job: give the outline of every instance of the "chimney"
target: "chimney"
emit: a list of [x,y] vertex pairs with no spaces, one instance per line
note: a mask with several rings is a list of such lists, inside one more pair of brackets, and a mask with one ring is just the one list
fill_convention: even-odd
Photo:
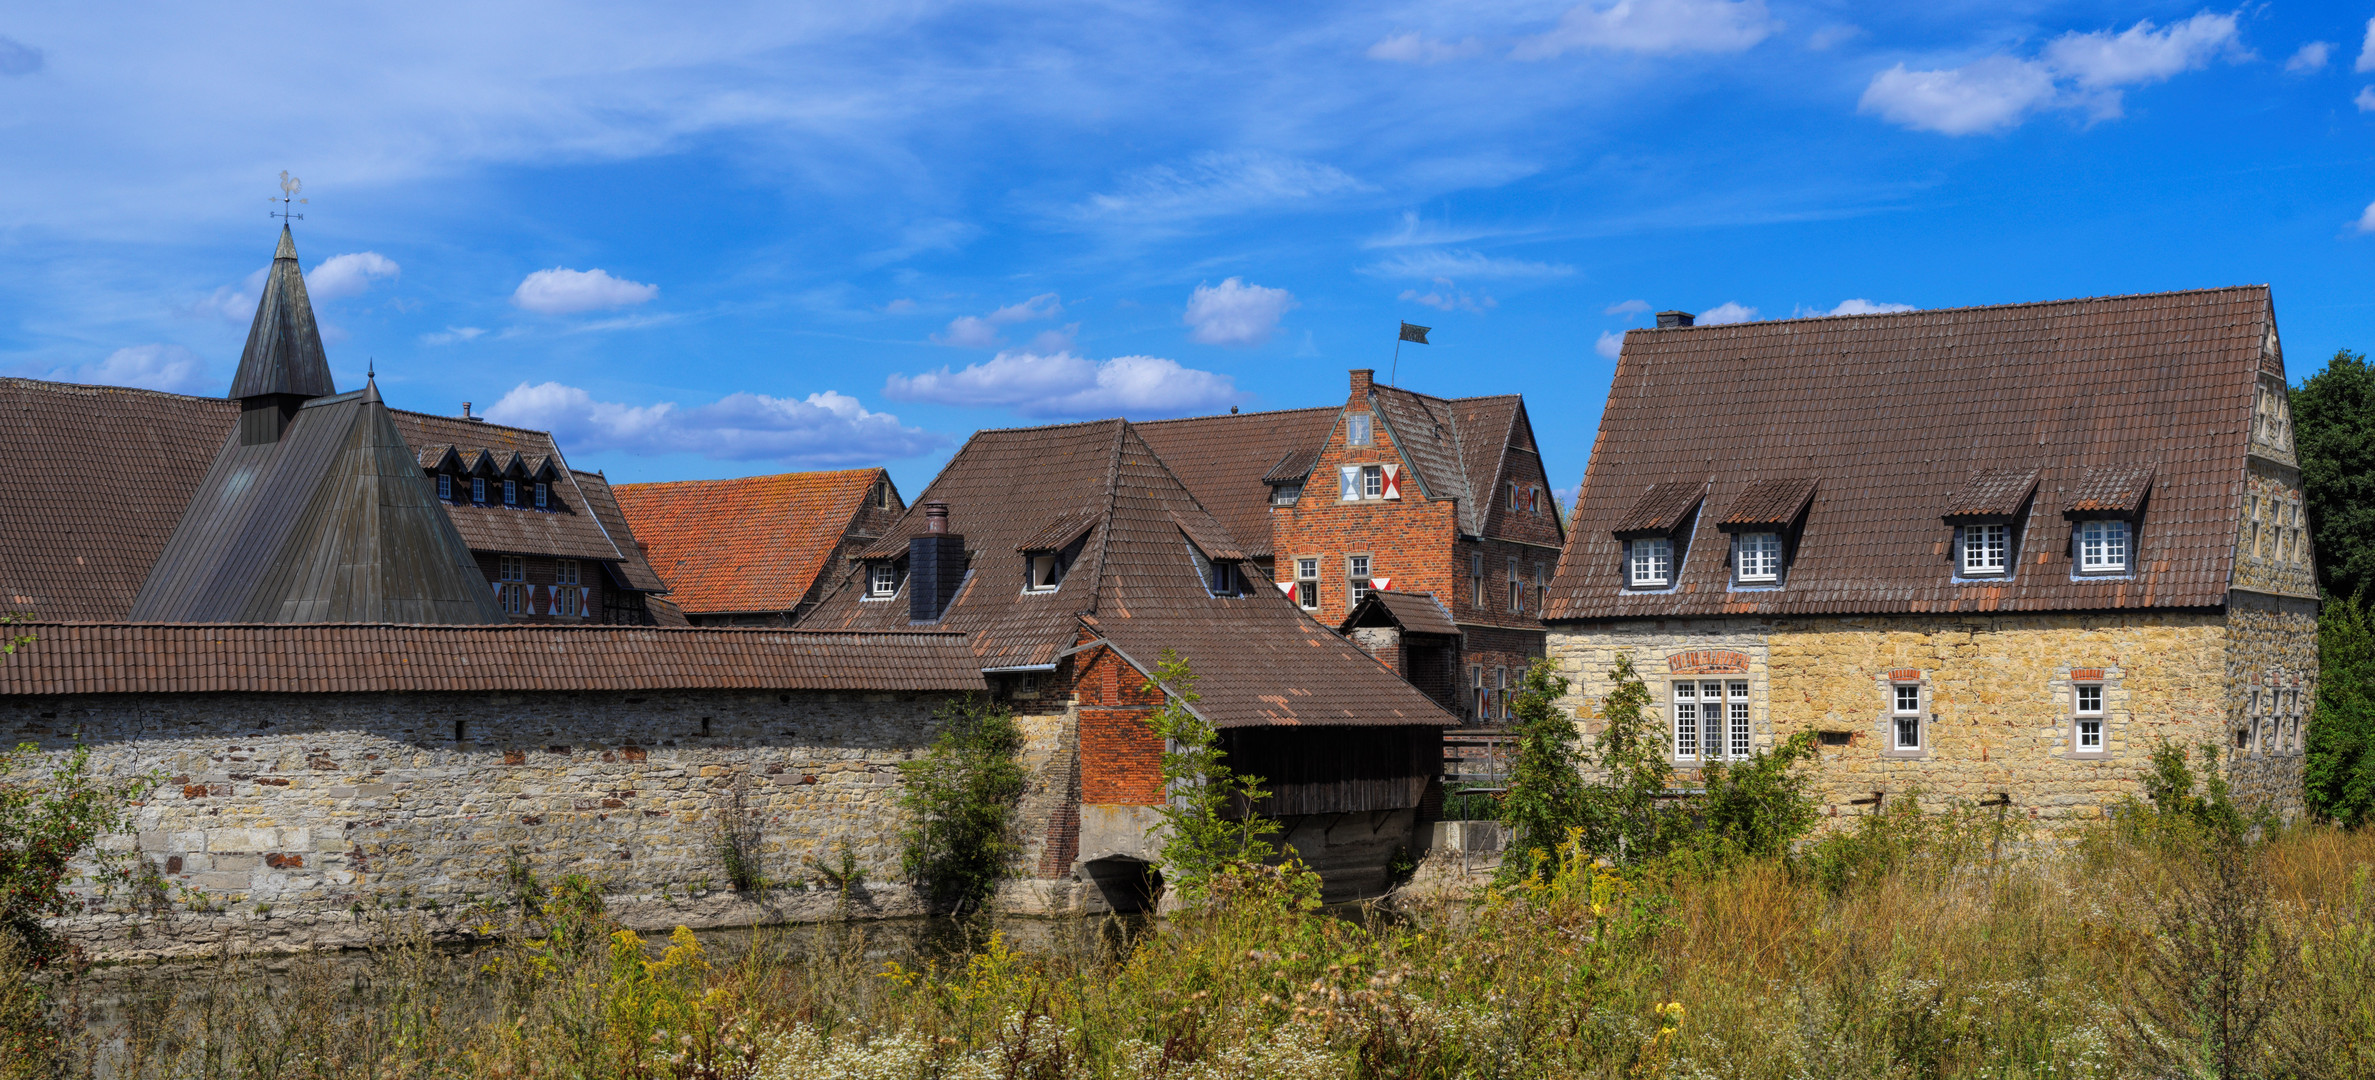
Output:
[[1667,328],[1688,328],[1694,326],[1695,316],[1691,313],[1675,310],[1669,310],[1657,313],[1657,327],[1662,329]]
[[1354,400],[1360,400],[1365,399],[1373,384],[1373,369],[1351,369],[1350,374],[1350,383],[1351,395]]
[[461,418],[468,421],[480,423],[484,422],[483,416],[476,416],[472,415],[472,403],[465,400],[462,404]]
[[911,622],[937,623],[963,583],[968,568],[963,535],[948,532],[948,506],[944,501],[925,503],[925,534],[910,537],[908,580]]

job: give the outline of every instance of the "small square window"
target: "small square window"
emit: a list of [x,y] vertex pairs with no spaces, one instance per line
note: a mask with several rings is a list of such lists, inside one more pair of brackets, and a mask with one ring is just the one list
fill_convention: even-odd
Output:
[[1672,541],[1664,536],[1632,540],[1629,545],[1629,584],[1634,588],[1661,587],[1670,584],[1672,568]]
[[1384,478],[1383,469],[1379,466],[1362,466],[1361,475],[1361,490],[1363,499],[1382,499],[1384,494]]
[[1999,576],[2006,573],[2009,559],[2009,526],[2004,524],[1983,524],[1963,527],[1962,569],[1965,576]]
[[1302,491],[1302,484],[1282,484],[1274,486],[1272,493],[1271,504],[1281,506],[1291,506],[1297,503]]
[[1371,441],[1371,415],[1365,412],[1349,414],[1347,418],[1347,444],[1353,446],[1368,446]]
[[1063,566],[1055,553],[1033,555],[1028,558],[1026,588],[1031,591],[1048,591],[1056,589],[1060,584]]
[[2101,752],[2104,748],[2104,726],[2105,712],[2102,684],[2076,684],[2075,689],[2075,723],[2074,748],[2080,752]]
[[1737,577],[1741,582],[1772,582],[1778,579],[1781,557],[1781,543],[1777,533],[1742,533],[1735,538]]
[[1298,606],[1306,610],[1316,610],[1319,605],[1319,559],[1315,557],[1297,558],[1295,566],[1295,592]]
[[869,596],[886,597],[896,594],[899,583],[899,577],[896,563],[891,560],[878,560],[869,564]]
[[2123,520],[2091,520],[2082,523],[2079,530],[2080,570],[2087,573],[2125,572],[2129,564],[2129,523]]

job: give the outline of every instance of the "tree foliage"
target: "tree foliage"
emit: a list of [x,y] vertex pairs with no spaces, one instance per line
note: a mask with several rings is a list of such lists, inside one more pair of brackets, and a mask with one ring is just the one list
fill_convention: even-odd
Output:
[[79,746],[46,770],[38,746],[28,743],[0,753],[0,932],[14,936],[36,959],[56,955],[59,944],[41,920],[68,913],[76,904],[68,889],[77,880],[76,860],[82,859],[91,879],[107,886],[132,881],[132,860],[96,850],[99,839],[126,830],[133,806],[157,786],[155,777],[111,779],[94,775],[88,748]]
[[2328,599],[2319,616],[2319,669],[2315,705],[2308,734],[2305,785],[2309,808],[2317,815],[2355,828],[2375,819],[2375,612],[2362,593],[2346,598]]
[[1666,851],[1672,832],[1674,768],[1668,755],[1661,725],[1648,709],[1653,697],[1628,656],[1620,654],[1609,676],[1615,688],[1603,701],[1604,728],[1596,738],[1588,761],[1601,775],[1601,781],[1585,792],[1584,839],[1588,850],[1622,864],[1650,859]]
[[1511,873],[1527,872],[1534,864],[1525,853],[1551,853],[1567,842],[1570,830],[1582,826],[1588,814],[1576,724],[1558,704],[1570,686],[1548,659],[1537,659],[1522,675],[1512,705],[1515,750],[1506,793],[1500,804],[1500,818],[1511,830],[1510,850],[1522,856],[1503,863]]
[[1253,812],[1252,807],[1268,795],[1261,777],[1240,775],[1226,765],[1215,728],[1192,708],[1201,697],[1194,689],[1196,678],[1187,662],[1167,648],[1143,690],[1164,693],[1164,704],[1149,721],[1156,734],[1167,741],[1161,770],[1169,797],[1161,812],[1169,832],[1162,854],[1167,885],[1177,889],[1190,901],[1203,901],[1221,875],[1274,860],[1281,852],[1269,839],[1280,831],[1279,823]]
[[2301,467],[2305,504],[2317,559],[2319,582],[2329,596],[2353,596],[2375,583],[2375,372],[2362,353],[2339,350],[2326,367],[2290,393],[2296,453]]
[[1012,828],[1015,810],[1029,779],[1020,757],[1024,740],[1010,709],[975,696],[945,704],[936,717],[943,727],[926,754],[900,765],[905,784],[901,802],[912,822],[904,832],[903,871],[922,886],[935,906],[959,912],[981,908],[990,898],[1022,850]]

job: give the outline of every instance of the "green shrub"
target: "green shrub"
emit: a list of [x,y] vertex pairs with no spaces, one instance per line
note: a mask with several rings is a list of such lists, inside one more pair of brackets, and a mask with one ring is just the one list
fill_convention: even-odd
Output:
[[1648,712],[1651,694],[1627,655],[1620,655],[1610,676],[1616,686],[1603,702],[1604,727],[1596,738],[1588,760],[1602,775],[1602,781],[1584,789],[1582,833],[1586,850],[1624,866],[1661,857],[1671,846],[1679,822],[1673,789],[1674,770],[1660,725]]
[[1013,815],[1029,778],[1020,758],[1024,740],[1010,709],[974,696],[946,704],[935,717],[942,726],[931,748],[921,757],[900,764],[906,787],[900,799],[912,822],[903,834],[902,870],[922,887],[933,905],[955,912],[980,909],[988,900],[1022,851],[1013,832]]
[[67,890],[73,879],[75,859],[84,857],[93,867],[91,878],[106,888],[134,882],[133,856],[118,856],[95,849],[98,839],[127,829],[132,806],[156,787],[157,778],[103,779],[93,774],[88,747],[77,746],[64,760],[44,772],[38,747],[30,743],[0,753],[0,933],[12,934],[33,958],[53,957],[59,945],[40,920],[66,913],[76,905]]
[[1499,817],[1510,829],[1509,851],[1518,857],[1503,860],[1504,876],[1529,872],[1538,863],[1530,854],[1551,852],[1567,842],[1571,831],[1584,825],[1589,811],[1577,744],[1580,738],[1573,720],[1557,703],[1570,686],[1548,659],[1537,659],[1524,673],[1512,702],[1514,750],[1506,793],[1499,806]]
[[1692,842],[1704,853],[1727,861],[1741,856],[1770,857],[1787,854],[1793,843],[1811,831],[1819,818],[1815,802],[1807,790],[1812,774],[1799,766],[1815,757],[1815,735],[1803,730],[1769,751],[1760,750],[1741,762],[1709,764],[1703,771],[1703,792],[1690,807],[1699,825]]
[[2319,616],[2319,668],[2315,706],[2309,725],[2304,779],[2309,808],[2316,816],[2355,828],[2375,817],[2375,614],[2363,592],[2348,599],[2328,599]]
[[1261,777],[1240,775],[1224,763],[1225,753],[1217,747],[1217,731],[1192,708],[1201,697],[1194,690],[1196,677],[1187,662],[1167,648],[1143,690],[1164,693],[1164,704],[1150,720],[1153,730],[1169,747],[1162,759],[1162,774],[1170,798],[1160,810],[1169,832],[1162,854],[1166,884],[1194,902],[1207,899],[1220,876],[1271,861],[1282,853],[1269,839],[1280,831],[1280,824],[1252,811],[1267,794]]

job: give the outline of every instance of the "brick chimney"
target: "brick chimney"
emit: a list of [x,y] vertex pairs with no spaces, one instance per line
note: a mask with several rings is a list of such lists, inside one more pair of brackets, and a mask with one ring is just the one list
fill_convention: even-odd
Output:
[[1695,318],[1694,314],[1677,310],[1670,310],[1657,313],[1657,328],[1688,328],[1694,326]]
[[962,535],[948,532],[949,507],[945,502],[935,501],[925,504],[926,533],[909,538],[909,592],[911,621],[924,623],[937,622],[963,583],[968,561]]
[[1351,399],[1356,400],[1364,400],[1374,384],[1373,369],[1350,369],[1350,383]]

